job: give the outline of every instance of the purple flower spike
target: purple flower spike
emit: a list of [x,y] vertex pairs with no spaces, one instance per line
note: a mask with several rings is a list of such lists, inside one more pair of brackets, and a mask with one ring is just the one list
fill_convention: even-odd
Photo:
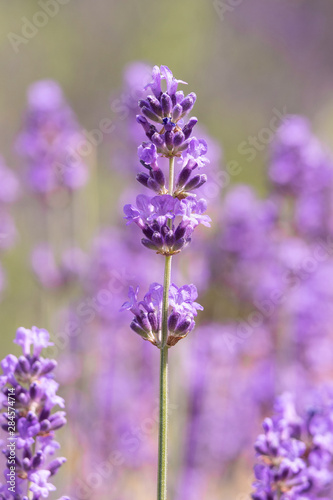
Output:
[[[152,80],[144,89],[151,89],[153,95],[144,96],[137,102],[142,114],[136,117],[137,122],[141,125],[148,139],[139,146],[138,153],[139,159],[145,170],[136,175],[139,183],[157,193],[153,198],[140,194],[136,199],[136,205],[128,204],[124,205],[124,218],[128,224],[135,223],[141,230],[143,234],[141,241],[146,248],[168,258],[180,252],[190,243],[193,232],[199,224],[210,227],[210,219],[205,213],[208,203],[203,199],[198,199],[192,192],[207,182],[207,175],[201,174],[192,175],[194,170],[207,164],[207,144],[203,139],[191,138],[192,131],[198,120],[192,117],[185,124],[183,118],[191,112],[196,100],[196,94],[192,92],[185,96],[183,91],[178,90],[178,85],[186,83],[175,78],[168,66],[154,66],[152,74]],[[155,282],[142,302],[138,302],[137,291],[130,287],[129,301],[125,302],[122,309],[130,310],[135,317],[131,324],[131,328],[144,339],[161,348],[174,345],[195,327],[194,318],[201,306],[195,302],[197,295],[194,285],[178,288],[173,284],[169,290],[169,300],[165,311],[169,305],[168,329],[164,323],[163,335],[161,330],[163,293],[163,287]],[[165,265],[165,285],[170,282],[171,268]],[[180,170],[174,183],[175,171],[175,158],[179,158]],[[165,171],[161,161],[162,157],[169,159],[169,170]]]
[[[15,342],[22,347],[23,355],[18,358],[9,354],[1,363],[4,374],[1,378],[2,405],[4,409],[0,417],[0,422],[3,429],[9,433],[8,444],[15,439],[16,461],[14,466],[11,453],[7,446],[2,450],[7,460],[7,467],[4,473],[6,480],[6,486],[0,484],[0,496],[3,500],[32,498],[36,500],[48,497],[50,492],[56,489],[49,480],[59,469],[66,460],[65,458],[57,458],[50,461],[50,457],[59,446],[55,439],[55,431],[61,428],[66,422],[64,411],[52,412],[55,406],[59,405],[63,408],[63,400],[56,393],[58,386],[53,377],[53,371],[56,366],[56,361],[41,357],[41,350],[53,345],[49,340],[49,334],[46,330],[35,327],[28,329],[22,327],[17,330]],[[8,480],[14,469],[16,481],[17,495],[13,495]],[[69,497],[61,497],[65,500]]]
[[320,408],[310,410],[302,417],[297,414],[293,397],[289,394],[285,394],[277,400],[274,417],[265,419],[263,425],[264,433],[259,436],[255,444],[255,448],[258,456],[258,462],[254,469],[256,480],[254,484],[255,491],[252,495],[252,500],[289,500],[326,498],[333,483],[333,471],[332,467],[333,453],[333,401],[326,402]]

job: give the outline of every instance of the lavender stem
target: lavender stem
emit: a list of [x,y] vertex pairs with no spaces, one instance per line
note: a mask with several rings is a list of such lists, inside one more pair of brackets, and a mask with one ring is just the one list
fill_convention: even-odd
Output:
[[[171,277],[172,256],[165,256],[165,262],[163,296],[162,321],[161,358],[160,367],[160,397],[159,420],[159,448],[158,455],[159,459],[158,468],[158,489],[157,500],[167,500],[167,468],[168,428],[168,348],[167,344],[168,334],[169,296]],[[169,194],[173,195],[174,177],[174,158],[169,158]]]

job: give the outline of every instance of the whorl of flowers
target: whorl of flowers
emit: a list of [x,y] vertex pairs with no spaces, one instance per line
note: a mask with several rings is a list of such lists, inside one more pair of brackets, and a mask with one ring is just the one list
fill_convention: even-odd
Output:
[[[159,347],[161,346],[162,338],[161,334],[162,318],[163,286],[157,283],[152,283],[149,289],[143,300],[138,302],[137,298],[139,287],[136,291],[131,287],[129,293],[129,301],[124,303],[121,310],[129,310],[133,313],[135,317],[130,326],[137,333],[146,340]],[[172,346],[187,335],[195,326],[194,318],[197,314],[197,310],[201,310],[204,308],[194,300],[198,297],[195,285],[186,285],[180,288],[172,284],[169,291],[169,308],[168,327],[169,333],[167,345]]]
[[277,400],[275,416],[271,418],[266,418],[263,424],[264,433],[259,436],[255,444],[255,448],[258,456],[258,462],[255,468],[256,482],[254,483],[255,491],[252,495],[253,500],[303,500],[328,499],[333,483],[333,403],[332,399],[309,410],[304,416],[300,416],[296,411],[293,397],[287,393]]
[[[196,173],[209,162],[205,155],[207,151],[206,141],[192,137],[192,131],[198,120],[192,116],[185,124],[184,119],[192,109],[196,100],[196,96],[193,92],[186,96],[177,86],[186,82],[175,79],[167,66],[154,66],[152,76],[152,80],[145,88],[151,88],[152,94],[139,101],[142,114],[137,116],[137,122],[142,125],[148,140],[139,145],[138,154],[141,163],[146,170],[137,174],[137,180],[143,185],[154,192],[154,196],[139,195],[136,200],[136,206],[129,204],[124,207],[125,218],[128,224],[134,222],[141,230],[144,236],[141,241],[144,246],[168,258],[182,250],[190,243],[193,231],[200,224],[210,226],[210,219],[205,213],[207,206],[205,199],[197,199],[194,191],[205,183],[207,179],[206,174]],[[159,347],[163,347],[161,331],[163,291],[164,286],[153,283],[142,301],[137,303],[137,293],[132,288],[129,293],[130,301],[124,304],[123,309],[131,310],[135,316],[130,327],[137,333]],[[178,288],[172,284],[169,291],[168,320],[168,337],[165,345],[171,346],[187,335],[194,327],[194,317],[201,306],[193,301],[198,297],[194,284]],[[169,182],[166,181],[167,176],[162,166],[165,157],[169,159]],[[174,183],[174,158],[178,158],[179,171]],[[164,83],[166,90],[161,89]]]
[[136,201],[138,206],[128,205],[124,207],[125,218],[129,223],[135,222],[142,231],[145,237],[141,240],[143,245],[163,255],[172,255],[181,251],[191,240],[191,236],[194,230],[200,223],[207,226],[210,226],[210,219],[207,215],[203,215],[206,209],[206,203],[204,199],[198,200],[193,196],[180,200],[170,195],[165,194],[151,198],[144,195],[139,195]]
[[[41,357],[42,350],[53,344],[49,340],[49,334],[46,330],[35,327],[28,329],[22,327],[17,330],[15,342],[22,348],[23,354],[18,358],[11,354],[2,360],[1,365],[4,374],[0,377],[1,397],[3,412],[0,417],[2,428],[6,433],[6,441],[2,442],[2,451],[6,458],[5,483],[0,486],[0,499],[5,500],[35,500],[48,497],[50,492],[56,489],[50,481],[51,477],[57,473],[62,464],[67,460],[63,457],[51,458],[60,445],[55,440],[55,431],[66,425],[65,411],[53,411],[56,406],[64,409],[64,400],[57,395],[58,385],[53,376],[53,371],[57,364],[55,360]],[[67,496],[59,500],[68,500]]]
[[65,188],[72,191],[82,187],[86,182],[88,177],[87,166],[82,159],[81,150],[86,150],[86,141],[79,129],[79,126],[71,109],[66,102],[59,84],[51,80],[41,80],[31,85],[28,92],[28,106],[22,131],[17,142],[17,150],[24,159],[28,169],[27,180],[32,190],[37,193],[46,195],[61,188]]

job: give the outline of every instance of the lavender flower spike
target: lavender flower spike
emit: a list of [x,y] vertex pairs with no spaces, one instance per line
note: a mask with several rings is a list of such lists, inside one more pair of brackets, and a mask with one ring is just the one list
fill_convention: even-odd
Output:
[[[49,340],[49,334],[46,330],[33,327],[31,329],[21,328],[17,330],[15,342],[22,348],[23,354],[18,358],[10,354],[0,363],[4,374],[0,377],[1,397],[3,412],[0,417],[2,429],[7,433],[7,442],[2,451],[6,458],[5,483],[0,486],[0,499],[5,500],[35,500],[48,497],[50,492],[57,488],[49,481],[57,472],[66,459],[62,457],[50,459],[59,445],[54,438],[56,431],[66,424],[65,411],[51,411],[56,407],[64,408],[64,400],[56,394],[58,386],[53,377],[52,373],[56,365],[56,361],[41,356],[42,350],[53,344]],[[67,496],[58,500],[69,500]]]
[[332,493],[333,473],[333,401],[331,400],[317,408],[312,408],[303,417],[299,416],[295,408],[293,397],[289,394],[285,394],[277,400],[274,418],[266,418],[263,424],[264,433],[259,436],[255,444],[258,457],[258,462],[255,468],[256,480],[254,484],[255,491],[252,495],[252,500],[311,500],[328,498],[329,493]]

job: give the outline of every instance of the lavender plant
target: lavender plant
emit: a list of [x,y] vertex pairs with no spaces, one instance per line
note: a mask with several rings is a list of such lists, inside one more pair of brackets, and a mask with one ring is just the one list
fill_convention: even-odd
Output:
[[[2,360],[1,365],[4,374],[0,377],[1,401],[4,410],[0,417],[1,426],[6,433],[6,440],[2,442],[2,451],[6,460],[6,465],[4,473],[5,483],[0,486],[0,499],[5,500],[35,500],[48,497],[50,492],[56,489],[49,479],[58,472],[62,464],[67,460],[63,457],[51,458],[60,445],[55,439],[55,432],[66,424],[65,412],[61,410],[53,412],[54,407],[64,408],[64,400],[57,395],[58,385],[53,376],[53,371],[57,364],[55,360],[42,357],[41,353],[43,349],[53,345],[49,340],[49,334],[46,330],[35,327],[28,329],[22,327],[17,330],[15,342],[22,348],[23,354],[18,358],[11,354]],[[62,497],[58,500],[69,500],[68,497]]]
[[[168,349],[191,332],[196,324],[194,318],[202,307],[196,303],[197,293],[195,285],[186,285],[179,288],[171,282],[171,272],[172,258],[189,244],[194,230],[199,224],[210,225],[210,218],[204,214],[206,207],[206,200],[196,198],[194,191],[206,182],[206,174],[194,173],[196,169],[200,170],[208,161],[206,157],[207,146],[205,141],[191,135],[198,118],[192,117],[185,124],[184,119],[193,108],[196,98],[194,92],[184,96],[183,92],[178,90],[178,85],[186,83],[175,78],[167,66],[153,67],[152,81],[147,86],[154,94],[140,101],[141,114],[137,116],[138,123],[142,125],[148,139],[138,149],[139,159],[145,170],[137,175],[137,181],[154,192],[155,196],[138,195],[135,206],[127,204],[124,208],[125,218],[129,224],[134,222],[143,232],[142,245],[165,257],[164,284],[153,283],[142,301],[138,301],[138,289],[129,288],[129,301],[123,305],[123,309],[130,311],[135,315],[130,327],[143,338],[159,348],[161,353],[160,372],[159,454],[157,500],[166,500],[167,492],[167,447],[168,425]],[[169,173],[167,182],[164,170],[161,166],[164,158],[169,160]],[[175,182],[175,158],[179,160],[179,172]],[[166,83],[166,91],[162,90],[163,79]]]
[[333,410],[332,397],[322,401],[301,416],[297,412],[292,394],[286,393],[277,400],[275,408],[275,414],[273,418],[266,418],[263,424],[264,433],[259,436],[255,444],[258,459],[258,463],[255,467],[256,482],[254,483],[255,491],[252,495],[252,500],[306,500],[327,499],[332,492],[333,476]]

